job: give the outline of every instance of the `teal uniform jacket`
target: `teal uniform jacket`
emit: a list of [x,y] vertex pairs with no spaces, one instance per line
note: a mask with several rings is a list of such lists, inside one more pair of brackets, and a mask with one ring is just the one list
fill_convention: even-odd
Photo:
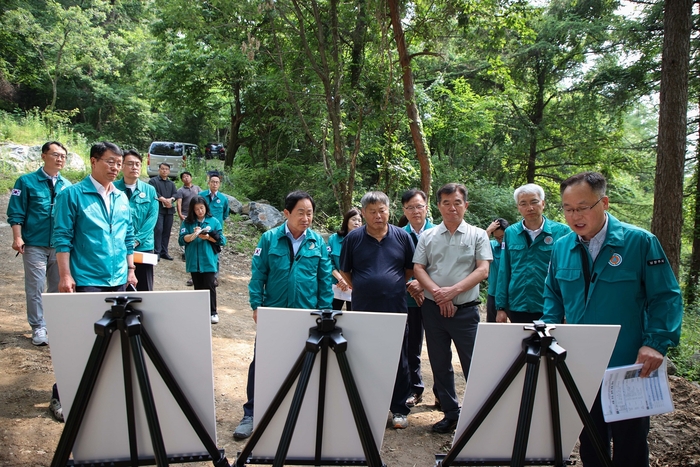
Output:
[[[129,201],[135,242],[135,251],[150,251],[154,250],[154,231],[158,218],[159,204],[157,198],[158,196],[154,187],[147,183],[138,179],[135,189]],[[114,182],[114,186],[121,191],[126,191],[126,187],[125,183],[122,179]]]
[[128,269],[126,256],[133,254],[134,239],[130,208],[126,194],[114,188],[110,194],[111,211],[107,212],[105,203],[88,176],[80,182],[62,191],[56,198],[53,245],[57,253],[70,252],[70,271],[77,286],[115,287],[126,284]]
[[496,294],[496,308],[518,312],[541,313],[543,309],[543,289],[552,250],[556,241],[571,232],[570,228],[563,224],[550,220],[545,217],[542,231],[530,245],[528,232],[524,230],[522,221],[508,227],[505,232],[499,267]]
[[7,218],[10,225],[21,225],[22,239],[26,245],[40,247],[50,247],[52,242],[54,204],[56,195],[72,184],[59,174],[55,186],[40,167],[37,171],[20,176],[16,181],[9,200],[7,210]]
[[[327,247],[332,264],[332,270],[336,270],[340,271],[340,257],[344,236],[341,237],[338,233],[334,233],[329,237],[328,242],[328,247]],[[337,284],[338,282],[336,278],[332,275],[332,284]]]
[[499,267],[500,263],[501,251],[502,251],[501,247],[502,243],[494,239],[490,241],[493,257],[493,259],[490,266],[488,280],[488,294],[495,297],[497,288]]
[[[403,227],[404,230],[407,231],[413,242],[415,247],[418,242],[418,237],[412,232],[410,223]],[[415,308],[420,307],[412,296],[407,292],[406,296],[407,300],[407,305],[410,309],[411,307]],[[426,231],[436,226],[431,223],[429,219],[426,219],[423,231]],[[414,278],[409,279],[414,281]]]
[[[658,239],[647,231],[620,221],[608,213],[608,226],[606,238],[594,263],[587,249],[581,244],[577,235],[573,233],[563,238],[555,245],[545,286],[543,320],[549,323],[561,323],[564,317],[568,324],[620,324],[621,328],[609,365],[611,367],[635,363],[639,347],[650,346],[665,355],[668,347],[677,345],[680,338],[683,304],[679,286]],[[585,283],[582,265],[581,251],[588,255],[591,275],[588,297],[585,296]]]
[[212,201],[210,198],[210,189],[202,192],[197,195],[203,197],[206,203],[208,204],[211,215],[219,221],[223,228],[224,221],[229,217],[230,210],[227,197],[217,190],[216,196]]
[[184,241],[184,236],[193,234],[195,227],[199,226],[203,228],[209,226],[212,232],[217,232],[220,236],[220,240],[216,243],[221,246],[226,245],[226,238],[224,237],[221,225],[217,219],[212,216],[205,216],[202,222],[189,223],[185,221],[181,225],[178,241],[180,245],[185,247],[186,272],[190,273],[193,272],[199,273],[214,272],[218,272],[218,254],[214,252],[213,243],[207,240],[196,237],[193,241],[188,243]]
[[331,309],[334,296],[331,281],[332,264],[328,252],[327,246],[320,234],[310,229],[306,229],[306,237],[294,257],[290,239],[285,235],[286,223],[263,234],[254,253],[252,261],[252,275],[249,285],[249,297],[251,309],[256,310],[259,306],[311,309]]

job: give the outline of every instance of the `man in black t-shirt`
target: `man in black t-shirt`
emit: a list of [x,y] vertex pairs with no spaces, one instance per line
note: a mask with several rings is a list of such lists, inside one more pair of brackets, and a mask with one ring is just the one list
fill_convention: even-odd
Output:
[[154,233],[155,253],[161,258],[169,260],[174,260],[168,253],[168,248],[175,210],[174,203],[177,190],[175,184],[168,178],[170,173],[170,165],[166,163],[161,163],[159,167],[159,176],[154,177],[149,180],[149,184],[153,186],[156,190],[160,204],[158,218]]
[[[414,245],[408,233],[402,229],[389,224],[389,200],[386,194],[379,192],[368,192],[361,200],[363,216],[367,224],[350,232],[344,239],[340,262],[340,272],[353,289],[353,311],[368,311],[402,313],[407,313],[406,282],[412,276]],[[402,346],[399,364],[390,409],[393,415],[392,421],[394,428],[400,429],[408,426],[407,416],[411,409],[405,404],[410,394],[410,380],[407,355],[407,333],[405,333]]]

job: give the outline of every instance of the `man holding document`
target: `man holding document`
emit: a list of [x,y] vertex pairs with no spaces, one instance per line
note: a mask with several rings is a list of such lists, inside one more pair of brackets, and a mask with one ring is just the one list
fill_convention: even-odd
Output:
[[[643,229],[621,222],[607,212],[609,200],[606,194],[606,180],[599,172],[585,172],[573,176],[561,183],[560,189],[566,221],[574,232],[562,238],[554,245],[544,292],[544,321],[548,323],[561,323],[565,319],[568,324],[619,324],[621,328],[608,368],[637,363],[642,365],[640,377],[647,377],[662,365],[667,349],[678,344],[680,335],[683,305],[679,286],[658,239]],[[649,416],[608,423],[604,421],[599,391],[590,413],[607,450],[614,441],[613,463],[617,466],[649,466],[648,440]],[[600,465],[591,441],[584,431],[580,437],[580,454],[584,467]]]

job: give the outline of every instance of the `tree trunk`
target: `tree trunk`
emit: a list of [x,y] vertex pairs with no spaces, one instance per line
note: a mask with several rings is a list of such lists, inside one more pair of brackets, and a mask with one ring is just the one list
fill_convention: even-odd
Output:
[[695,303],[697,299],[698,283],[698,278],[700,278],[700,146],[696,150],[695,183],[693,240],[691,257],[685,287],[687,305],[689,306]]
[[664,41],[663,45],[660,96],[660,106],[654,206],[651,230],[659,239],[674,272],[678,277],[681,243],[684,163],[686,148],[689,57],[692,0],[666,0],[664,15]]
[[234,105],[231,111],[230,134],[229,140],[227,146],[224,167],[227,169],[231,168],[235,159],[237,152],[241,145],[239,138],[239,131],[244,118],[240,98],[240,94],[241,86],[240,82],[236,81],[233,86],[234,100]]
[[412,138],[416,152],[416,156],[419,162],[421,171],[421,188],[429,197],[431,193],[431,180],[430,151],[423,130],[422,123],[416,103],[415,96],[415,90],[410,61],[407,49],[404,32],[401,24],[398,0],[387,0],[390,12],[391,22],[397,47],[402,74],[404,97]]

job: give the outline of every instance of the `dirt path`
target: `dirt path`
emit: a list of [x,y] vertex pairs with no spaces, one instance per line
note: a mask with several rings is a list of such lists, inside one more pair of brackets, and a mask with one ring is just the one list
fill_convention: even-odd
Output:
[[[6,222],[7,195],[1,195],[0,201],[0,339],[0,466],[49,466],[64,425],[53,420],[47,409],[54,380],[49,347],[36,347],[31,344],[31,333],[26,320],[22,262],[11,248],[11,231]],[[233,253],[228,247],[222,256],[220,285],[218,295],[220,323],[212,327],[218,445],[225,449],[230,462],[246,443],[232,439],[232,433],[242,415],[248,365],[252,356],[255,329],[247,299],[247,285],[250,274],[250,258]],[[686,466],[700,464],[700,449],[697,442],[700,431],[700,392],[696,386],[681,380],[673,382],[677,412],[652,419],[652,466]],[[441,419],[442,413],[432,410],[433,397],[428,389],[425,402],[415,408],[409,417],[410,428],[399,431],[386,429],[381,453],[383,461],[389,466],[405,467],[434,465],[434,454],[447,452],[452,442],[452,435],[437,435],[430,432],[430,426]],[[155,286],[157,290],[186,290],[187,275],[177,253],[176,238],[173,234],[170,250],[176,261],[161,261],[156,268]],[[424,350],[426,388],[431,387],[432,377]],[[459,392],[463,391],[464,383],[457,361],[456,368]],[[188,464],[207,467],[212,463]]]

